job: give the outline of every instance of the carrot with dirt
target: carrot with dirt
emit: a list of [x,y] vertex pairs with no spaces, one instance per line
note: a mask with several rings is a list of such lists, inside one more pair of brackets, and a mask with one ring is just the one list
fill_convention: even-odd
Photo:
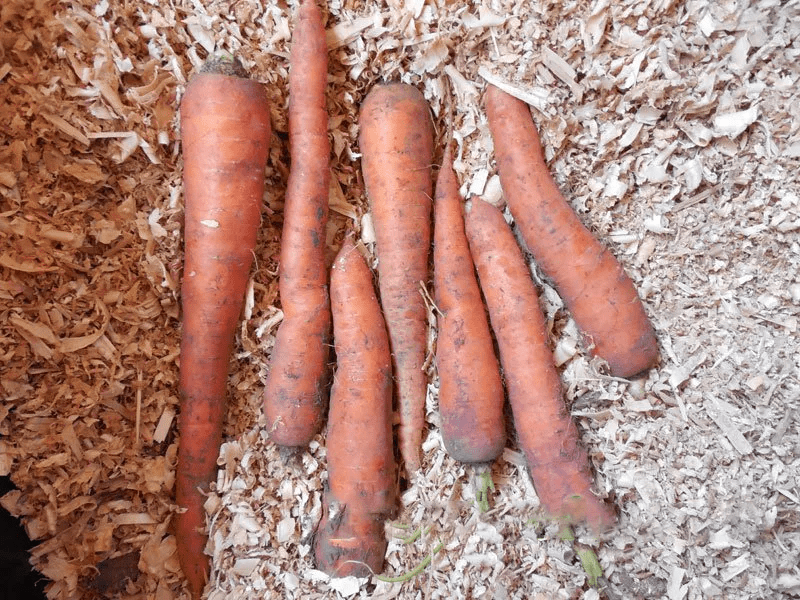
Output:
[[436,304],[439,310],[436,358],[439,377],[439,408],[443,441],[449,454],[457,460],[468,463],[489,463],[502,453],[506,439],[505,423],[503,411],[504,392],[488,322],[465,232],[463,211],[458,182],[452,167],[451,147],[447,145],[437,179],[434,206],[434,283]]
[[613,511],[592,492],[592,477],[587,453],[581,446],[578,430],[567,411],[562,395],[561,381],[548,345],[546,326],[536,290],[521,251],[501,212],[494,206],[475,198],[466,217],[466,229],[471,251],[488,308],[491,326],[497,341],[507,390],[520,446],[524,453],[537,494],[547,515],[565,524],[587,521],[595,530],[602,530],[614,523]]
[[372,273],[357,248],[348,238],[335,259],[331,272],[331,296],[337,364],[331,395],[326,442],[327,447],[328,481],[323,504],[323,516],[315,534],[314,553],[317,568],[333,576],[365,576],[382,571],[387,542],[383,522],[394,513],[396,505],[396,469],[393,450],[391,357],[385,322],[374,290]]
[[270,439],[283,448],[305,447],[322,427],[328,400],[331,316],[325,250],[328,204],[330,147],[326,106],[327,66],[327,47],[321,13],[314,0],[301,0],[292,36],[289,64],[289,139],[291,163],[285,200],[281,247],[279,293],[284,318],[279,327],[271,356],[270,369],[264,392],[264,408]]
[[387,324],[392,353],[400,422],[398,440],[407,473],[411,476],[419,469],[427,382],[423,366],[425,361],[427,324],[426,309],[419,287],[427,280],[431,233],[431,216],[433,132],[429,106],[421,93],[413,86],[400,83],[376,85],[368,94],[361,107],[359,117],[359,143],[362,156],[362,169],[375,232],[380,298]]
[[188,84],[180,106],[185,214],[184,230],[185,246],[184,267],[181,291],[182,319],[180,366],[180,437],[176,478],[176,503],[183,510],[176,515],[175,525],[179,560],[194,598],[201,595],[209,570],[208,557],[203,554],[206,541],[204,504],[210,482],[216,478],[218,454],[221,442],[229,369],[235,331],[238,325],[260,223],[265,170],[271,133],[269,106],[263,84],[250,80],[238,60],[229,57],[210,59]]
[[486,93],[486,108],[490,130],[495,142],[495,153],[501,184],[511,213],[526,244],[544,273],[553,280],[555,286],[585,337],[592,352],[606,361],[613,375],[624,377],[636,376],[653,366],[658,358],[658,346],[654,331],[633,283],[617,260],[581,222],[555,184],[545,161],[539,136],[527,104],[490,84]]

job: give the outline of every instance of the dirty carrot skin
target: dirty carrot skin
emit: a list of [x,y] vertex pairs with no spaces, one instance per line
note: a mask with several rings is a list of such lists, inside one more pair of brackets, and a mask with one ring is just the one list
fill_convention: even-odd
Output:
[[632,377],[652,367],[658,359],[658,346],[654,331],[632,282],[611,252],[597,240],[582,223],[559,191],[544,160],[540,139],[527,104],[490,85],[487,90],[485,101],[490,130],[495,141],[495,152],[501,184],[510,210],[526,244],[544,273],[551,278],[594,353],[607,361],[612,374],[621,377]]
[[289,80],[289,137],[291,165],[286,194],[281,246],[279,291],[284,318],[277,333],[264,394],[264,408],[270,438],[281,447],[305,447],[322,427],[328,400],[331,319],[325,250],[328,203],[330,147],[325,96],[327,81],[327,48],[321,14],[314,0],[302,0],[292,35]]
[[505,423],[503,411],[504,393],[487,318],[465,232],[461,198],[452,164],[451,150],[448,144],[437,179],[434,206],[434,280],[436,304],[439,310],[436,358],[439,377],[439,407],[442,436],[448,453],[457,460],[468,463],[483,463],[492,461],[502,453],[506,439]]
[[209,483],[216,478],[216,462],[221,442],[230,359],[235,331],[239,320],[260,222],[265,169],[271,132],[269,106],[263,85],[249,79],[239,63],[234,58],[211,59],[191,80],[180,103],[185,217],[185,253],[182,286],[182,325],[180,367],[180,437],[176,478],[176,502],[184,511],[175,516],[178,557],[194,598],[201,595],[209,570],[208,558],[203,554],[207,536],[201,531],[205,524],[204,502]]
[[396,470],[393,451],[391,362],[388,337],[383,316],[374,290],[372,274],[358,250],[347,240],[334,262],[331,274],[331,292],[337,367],[332,388],[326,442],[327,446],[328,480],[321,521],[315,534],[314,553],[317,568],[335,576],[365,576],[382,571],[387,542],[383,522],[394,513],[396,505]]
[[422,94],[413,86],[396,83],[375,86],[369,93],[361,106],[359,118],[360,129],[359,142],[362,155],[362,168],[376,236],[380,297],[388,329],[393,358],[397,400],[400,418],[399,447],[408,475],[412,475],[419,469],[427,382],[423,367],[425,361],[427,324],[425,303],[420,292],[420,283],[427,281],[431,231],[431,216],[433,131],[429,107]]
[[545,511],[550,517],[567,524],[585,521],[595,530],[605,530],[614,523],[613,511],[591,491],[592,477],[586,451],[581,446],[578,431],[563,402],[561,382],[547,343],[547,332],[537,293],[520,249],[501,212],[488,203],[475,199],[466,217],[467,236],[489,312],[491,325],[498,343],[500,358],[519,442],[527,461],[537,494]]

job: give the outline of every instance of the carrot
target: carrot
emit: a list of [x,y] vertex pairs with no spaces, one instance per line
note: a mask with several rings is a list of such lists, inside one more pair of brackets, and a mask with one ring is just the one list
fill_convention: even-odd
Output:
[[506,438],[503,410],[504,393],[487,318],[465,232],[461,201],[456,177],[452,167],[451,148],[447,145],[436,183],[434,211],[434,282],[436,302],[439,310],[436,359],[439,377],[439,407],[443,440],[450,455],[457,460],[468,463],[489,463],[502,453]]
[[425,306],[419,283],[427,281],[431,231],[431,170],[433,139],[432,124],[428,104],[417,89],[407,84],[395,83],[376,86],[369,93],[361,106],[359,118],[360,129],[359,142],[362,155],[362,169],[376,237],[380,298],[387,324],[392,352],[400,418],[399,447],[409,476],[419,469],[427,383],[423,365],[425,360],[427,323]]
[[336,258],[331,273],[331,294],[337,367],[332,388],[327,436],[328,483],[325,493],[322,518],[315,535],[314,549],[317,568],[335,576],[364,576],[382,571],[386,544],[383,523],[396,508],[396,469],[394,461],[391,419],[392,415],[391,359],[385,322],[373,287],[372,274],[360,253],[348,238]]
[[264,409],[270,437],[278,445],[286,447],[304,447],[321,428],[324,419],[328,398],[331,317],[325,252],[326,226],[328,218],[328,201],[330,144],[327,131],[328,119],[325,103],[327,79],[327,48],[321,14],[314,0],[302,0],[292,36],[289,83],[289,136],[291,163],[285,201],[281,246],[279,291],[284,318],[277,333],[264,393]]
[[587,454],[580,444],[579,433],[565,407],[560,379],[547,343],[547,332],[537,293],[520,249],[500,210],[487,203],[475,198],[466,217],[467,236],[489,312],[491,325],[497,339],[502,367],[520,446],[524,452],[537,493],[547,515],[566,523],[585,521],[598,531],[613,524],[614,518],[610,508],[598,499],[591,490],[592,479]]
[[495,142],[495,152],[501,184],[510,210],[526,244],[545,274],[551,278],[594,353],[607,361],[612,375],[630,378],[648,369],[658,360],[658,347],[654,331],[632,282],[616,259],[580,221],[556,186],[545,162],[538,133],[528,107],[525,103],[490,85],[486,94],[486,108],[490,129]]
[[176,479],[176,502],[184,511],[176,515],[176,533],[179,559],[193,596],[200,597],[209,569],[208,560],[203,553],[206,542],[203,502],[210,483],[216,476],[216,462],[221,442],[229,367],[235,331],[239,320],[260,222],[265,169],[271,132],[268,101],[262,84],[249,79],[237,59],[223,58],[210,60],[190,81],[180,106],[185,204],[185,255],[181,293],[183,309],[180,364],[180,438]]

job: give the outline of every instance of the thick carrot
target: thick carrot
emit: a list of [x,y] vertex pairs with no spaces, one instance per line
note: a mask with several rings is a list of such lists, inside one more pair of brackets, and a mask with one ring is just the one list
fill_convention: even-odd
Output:
[[321,428],[327,407],[328,395],[331,320],[325,249],[328,203],[330,147],[325,96],[327,81],[327,48],[320,10],[314,0],[302,0],[292,35],[289,80],[289,137],[291,164],[285,200],[281,246],[279,291],[284,318],[277,333],[264,394],[264,408],[270,438],[281,447],[304,447]]
[[611,252],[597,240],[581,222],[558,189],[545,162],[539,136],[528,106],[524,103],[490,84],[486,94],[486,108],[490,129],[495,142],[495,152],[501,184],[510,210],[526,244],[545,274],[551,278],[594,353],[607,361],[612,375],[630,378],[652,367],[658,359],[658,346],[654,331],[632,282]]
[[200,597],[210,567],[204,552],[206,537],[202,530],[205,524],[203,505],[209,484],[216,477],[216,462],[221,442],[229,367],[235,330],[239,320],[260,222],[265,169],[271,132],[268,101],[262,84],[248,78],[235,58],[211,59],[190,81],[180,106],[185,204],[185,256],[181,293],[183,310],[180,364],[180,438],[176,479],[176,503],[185,511],[176,515],[176,533],[179,559],[193,596]]
[[431,172],[433,133],[429,107],[422,94],[413,86],[396,83],[376,86],[372,89],[361,106],[359,118],[360,129],[359,142],[362,155],[362,168],[376,236],[380,298],[387,324],[392,352],[400,418],[399,447],[409,476],[419,470],[427,380],[423,368],[425,359],[427,322],[425,305],[419,286],[427,280],[431,233],[431,201],[432,187]]
[[337,576],[364,576],[382,571],[386,544],[383,523],[396,508],[396,471],[392,442],[392,389],[389,341],[383,316],[374,290],[372,274],[358,250],[347,240],[335,260],[331,274],[331,293],[337,366],[332,389],[326,441],[327,445],[328,479],[322,518],[315,536],[314,549],[318,569]]
[[457,460],[469,463],[490,462],[502,453],[506,439],[505,423],[503,413],[504,393],[487,318],[465,232],[462,205],[456,177],[452,167],[451,149],[447,145],[437,180],[434,209],[434,282],[436,302],[439,310],[436,359],[439,378],[439,407],[443,440],[450,455]]
[[547,343],[547,332],[537,293],[520,249],[500,210],[487,203],[475,198],[466,217],[466,229],[471,251],[488,307],[491,325],[497,339],[504,376],[520,445],[524,452],[536,490],[545,512],[552,517],[566,523],[586,521],[598,531],[607,527],[614,522],[613,512],[591,490],[592,478],[587,454],[580,444],[579,433],[565,407],[560,379]]

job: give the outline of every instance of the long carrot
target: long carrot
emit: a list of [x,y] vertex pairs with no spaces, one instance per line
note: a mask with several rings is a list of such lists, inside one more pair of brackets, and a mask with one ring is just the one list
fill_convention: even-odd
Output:
[[439,310],[436,359],[439,378],[439,407],[443,440],[450,455],[457,460],[469,463],[490,462],[502,453],[506,439],[505,423],[503,413],[504,393],[487,318],[465,232],[462,205],[456,177],[452,167],[451,148],[447,145],[436,183],[434,210],[434,282],[436,302]]
[[649,369],[658,360],[658,346],[654,332],[632,282],[616,259],[579,220],[556,186],[545,162],[539,137],[528,107],[525,103],[490,85],[486,93],[486,107],[489,124],[495,143],[495,152],[501,184],[510,210],[526,244],[545,274],[551,278],[595,354],[606,360],[613,375],[631,377]]
[[193,596],[200,597],[210,566],[203,553],[206,541],[203,504],[209,483],[215,479],[225,406],[230,357],[253,257],[260,220],[265,169],[271,132],[269,106],[263,85],[249,79],[235,58],[211,59],[190,81],[180,106],[185,204],[185,257],[181,293],[183,309],[180,366],[180,438],[176,479],[176,503],[186,511],[176,514],[176,533],[179,559]]
[[331,316],[325,255],[326,226],[328,218],[328,201],[330,144],[327,131],[328,119],[325,103],[327,79],[327,48],[320,10],[314,0],[302,0],[292,35],[289,81],[289,142],[292,161],[287,185],[281,246],[279,291],[284,318],[277,333],[264,394],[264,410],[271,439],[282,447],[304,447],[320,429],[324,420],[328,397]]
[[388,328],[393,358],[400,418],[399,447],[409,476],[419,469],[427,381],[423,368],[426,349],[426,310],[419,283],[427,281],[431,231],[431,172],[433,133],[429,107],[422,94],[413,86],[396,83],[376,86],[372,89],[361,106],[359,118],[360,129],[359,142],[362,155],[362,168],[376,236],[380,297]]
[[327,445],[328,479],[322,518],[315,536],[314,549],[317,568],[336,576],[364,576],[382,571],[386,544],[383,523],[396,509],[396,469],[394,461],[391,420],[392,412],[391,361],[386,327],[373,285],[372,274],[358,250],[347,240],[334,262],[331,275],[331,294],[337,367],[332,389],[326,441]]
[[548,346],[546,328],[537,293],[519,247],[500,210],[487,203],[475,198],[466,218],[466,229],[471,251],[488,307],[491,325],[497,339],[504,376],[520,445],[524,452],[536,490],[545,511],[552,517],[566,523],[586,521],[598,531],[614,523],[613,513],[591,490],[592,479],[587,454],[580,444],[579,433],[566,409],[562,396],[561,382]]

